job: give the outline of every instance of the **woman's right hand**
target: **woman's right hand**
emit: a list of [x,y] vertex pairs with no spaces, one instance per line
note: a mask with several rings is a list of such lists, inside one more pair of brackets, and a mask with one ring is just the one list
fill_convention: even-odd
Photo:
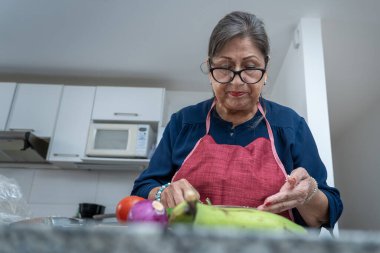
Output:
[[[180,203],[184,201],[184,195],[186,191],[191,190],[195,192],[197,196],[198,200],[200,196],[199,194],[193,186],[185,179],[181,179],[179,180],[171,183],[161,194],[161,202],[164,206],[166,208],[170,208],[174,207]],[[149,194],[149,199],[154,199],[159,187],[155,187],[157,188],[152,189],[150,193]]]

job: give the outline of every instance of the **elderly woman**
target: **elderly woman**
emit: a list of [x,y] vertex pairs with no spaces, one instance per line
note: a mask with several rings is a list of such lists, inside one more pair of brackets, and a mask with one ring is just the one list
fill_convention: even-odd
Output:
[[305,120],[291,109],[262,98],[261,91],[267,80],[267,67],[269,59],[269,41],[262,21],[252,14],[241,12],[233,12],[221,19],[214,29],[210,37],[207,62],[210,80],[215,97],[195,105],[184,108],[173,115],[153,156],[148,167],[136,180],[131,194],[161,201],[167,207],[173,207],[184,200],[184,193],[189,189],[197,191],[202,202],[208,197],[214,205],[248,206],[282,215],[304,226],[332,228],[341,214],[343,207],[338,190],[327,185],[326,181],[327,175],[326,169],[319,156],[315,142]]

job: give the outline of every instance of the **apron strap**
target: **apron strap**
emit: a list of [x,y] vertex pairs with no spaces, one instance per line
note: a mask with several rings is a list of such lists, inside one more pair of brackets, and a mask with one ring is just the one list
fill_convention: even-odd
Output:
[[[269,123],[269,122],[266,117],[263,109],[259,101],[258,104],[258,108],[265,120],[268,132],[268,133],[272,148],[272,152],[277,163],[280,168],[284,174],[285,178],[287,179],[288,176],[284,166],[279,157],[276,150],[274,141],[274,137],[273,132]],[[294,220],[293,212],[290,208],[288,211],[290,217],[293,222]]]
[[271,143],[272,149],[273,154],[277,163],[283,172],[285,176],[286,177],[287,177],[287,173],[276,151],[274,140],[274,137],[273,132],[269,123],[269,122],[266,117],[263,109],[259,101],[257,104],[259,110],[263,116],[265,120],[268,132],[269,138]]
[[216,99],[214,99],[212,104],[208,112],[206,120],[206,136],[209,132],[210,128],[210,118],[211,112],[216,103]]

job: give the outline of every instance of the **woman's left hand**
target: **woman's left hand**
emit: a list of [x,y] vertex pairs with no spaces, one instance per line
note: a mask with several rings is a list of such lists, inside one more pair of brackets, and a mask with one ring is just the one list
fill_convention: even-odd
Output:
[[268,211],[274,213],[279,213],[296,207],[304,204],[306,201],[313,193],[314,188],[316,187],[315,182],[305,169],[301,167],[293,170],[287,179],[285,183],[281,188],[279,192],[273,195],[266,198],[263,204],[257,207],[258,210]]

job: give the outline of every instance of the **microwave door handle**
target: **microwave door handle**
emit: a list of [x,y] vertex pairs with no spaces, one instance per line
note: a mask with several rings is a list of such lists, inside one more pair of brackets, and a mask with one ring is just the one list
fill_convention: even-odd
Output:
[[115,111],[114,116],[132,116],[136,117],[140,115],[137,113],[120,112],[116,112]]

